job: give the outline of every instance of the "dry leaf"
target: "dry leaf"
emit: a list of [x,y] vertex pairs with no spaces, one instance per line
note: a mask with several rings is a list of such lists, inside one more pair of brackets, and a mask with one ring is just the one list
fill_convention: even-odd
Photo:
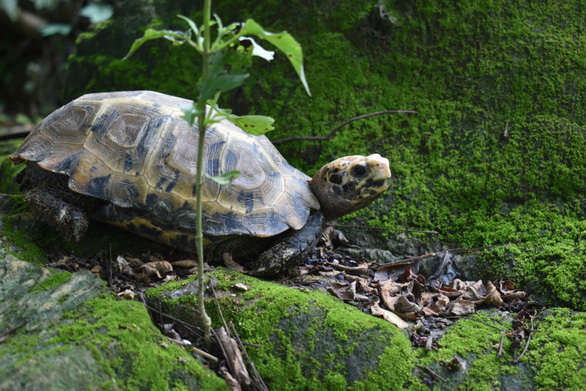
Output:
[[185,260],[181,260],[173,262],[172,263],[173,266],[177,267],[188,268],[197,267],[198,264],[196,260],[187,259]]
[[401,329],[406,329],[409,325],[397,315],[390,311],[382,309],[377,303],[370,303],[371,314],[375,316],[380,317],[395,325]]
[[170,273],[173,272],[173,267],[170,262],[162,260],[158,260],[160,261],[151,261],[141,266],[142,267],[147,267],[154,268],[162,276]]
[[463,300],[459,299],[451,303],[451,304],[446,312],[446,315],[464,316],[471,314],[475,312],[475,307],[473,302],[467,300]]
[[391,264],[384,265],[376,271],[375,275],[375,279],[379,279],[382,283],[388,280],[398,281],[400,275],[406,275],[406,270],[408,267],[408,275],[417,275],[419,270],[419,266],[420,260],[418,259],[413,261],[401,261]]
[[450,299],[446,296],[441,293],[437,294],[437,299],[435,303],[430,306],[431,309],[435,312],[436,312],[440,313],[445,311],[448,307],[450,303]]
[[497,290],[495,286],[489,281],[487,284],[487,291],[486,295],[483,299],[476,302],[476,304],[487,304],[498,308],[499,307],[503,304],[503,301],[500,294]]
[[328,291],[329,291],[337,297],[345,301],[351,301],[355,300],[356,296],[356,282],[354,282],[347,284],[334,282],[327,287]]
[[242,355],[235,340],[229,336],[224,327],[220,327],[217,331],[218,338],[226,354],[227,359],[229,360],[234,371],[234,375],[238,382],[239,383],[248,387],[251,383],[251,380],[243,360]]

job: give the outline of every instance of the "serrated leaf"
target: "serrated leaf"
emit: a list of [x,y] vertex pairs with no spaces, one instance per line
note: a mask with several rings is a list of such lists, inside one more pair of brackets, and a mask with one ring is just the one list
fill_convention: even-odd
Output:
[[191,35],[190,33],[181,31],[163,30],[146,29],[144,35],[140,38],[135,40],[128,53],[123,59],[124,60],[128,58],[139,48],[146,42],[155,39],[164,38],[172,42],[176,45],[182,44],[190,39]]
[[234,50],[222,50],[213,54],[210,59],[208,71],[208,77],[203,82],[200,87],[200,99],[207,101],[213,98],[219,92],[225,92],[240,86],[249,75],[246,71],[251,62],[251,54]]
[[232,181],[233,180],[237,178],[240,174],[240,172],[236,170],[234,170],[222,174],[218,176],[211,176],[206,173],[205,176],[210,179],[220,184],[221,185],[230,185]]
[[288,32],[284,31],[277,33],[266,32],[258,23],[251,19],[249,19],[244,24],[239,34],[243,36],[251,34],[268,41],[275,46],[287,56],[298,75],[308,94],[308,95],[312,96],[304,73],[302,49],[300,45]]
[[233,110],[220,108],[212,105],[217,113],[216,118],[221,117],[226,119],[250,134],[257,136],[263,135],[268,132],[274,129],[272,125],[275,121],[273,118],[267,116],[255,115],[239,116],[231,114]]

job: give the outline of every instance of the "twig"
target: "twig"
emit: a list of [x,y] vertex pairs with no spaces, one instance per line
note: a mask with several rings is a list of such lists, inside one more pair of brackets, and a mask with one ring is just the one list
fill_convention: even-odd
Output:
[[506,333],[506,330],[504,329],[502,330],[501,331],[501,340],[499,346],[499,350],[497,356],[498,357],[502,357],[503,355],[503,349],[504,341]]
[[27,324],[28,320],[25,320],[16,326],[11,328],[4,332],[0,334],[0,343],[5,342],[8,336]]
[[531,317],[531,329],[528,336],[527,341],[523,350],[519,356],[512,361],[515,363],[515,364],[519,362],[520,360],[524,355],[528,349],[534,330],[534,325],[533,321],[534,317]]
[[[232,363],[228,356],[228,355],[223,345],[220,341],[220,339],[215,329],[212,328],[212,332],[217,343],[220,348],[225,359],[226,364],[228,365],[230,374],[233,376],[235,375],[235,369],[232,365]],[[213,283],[210,283],[209,287],[210,287],[213,296],[216,304],[224,326],[226,331],[229,332],[229,329],[226,321],[224,317],[223,318],[223,313],[216,294]]]
[[493,328],[499,331],[500,332],[505,331],[495,326],[480,320],[472,318],[467,317],[467,318],[451,316],[447,316],[444,318],[448,319],[452,319],[469,320],[477,322]]
[[31,124],[29,125],[17,125],[6,128],[2,128],[0,131],[0,140],[7,140],[13,138],[21,138],[27,136],[33,128],[35,126]]
[[417,114],[417,111],[399,110],[383,110],[385,111],[380,111],[366,114],[351,118],[345,121],[336,127],[331,131],[329,135],[325,136],[309,136],[293,137],[285,138],[277,140],[272,140],[272,143],[276,145],[285,143],[293,141],[327,141],[331,139],[337,131],[346,125],[354,121],[371,117],[383,114],[399,113],[404,114]]
[[436,256],[438,254],[444,252],[459,253],[477,251],[485,250],[490,249],[495,247],[506,246],[512,243],[506,243],[508,244],[503,244],[487,246],[482,247],[470,248],[465,248],[449,249],[444,251],[440,251],[437,253],[431,253],[413,257],[407,258],[397,261],[390,262],[379,266],[381,267],[387,266],[391,266],[398,263],[409,262],[423,259]]
[[195,352],[200,355],[212,361],[217,362],[220,360],[216,357],[198,348],[197,348],[191,344],[188,344],[178,340],[172,338],[167,336],[167,339],[172,342],[182,346],[190,348]]
[[148,305],[145,303],[142,304],[149,310],[152,311],[157,314],[159,314],[179,324],[183,327],[184,327],[191,333],[198,337],[198,338],[203,339],[203,336],[193,328],[191,324],[189,324],[179,319],[173,317]]
[[439,235],[439,232],[435,231],[417,230],[398,228],[378,227],[374,227],[362,225],[354,225],[334,224],[327,224],[328,226],[345,228],[368,229],[378,230],[401,231],[406,232],[425,233],[430,234]]
[[432,370],[426,366],[422,367],[434,377],[444,382],[447,382],[447,380]]
[[245,350],[244,344],[241,340],[232,322],[230,322],[230,328],[236,340],[249,363],[254,374],[256,385],[260,390],[265,391],[269,391],[269,390],[257,369],[253,361],[248,354],[246,348]]

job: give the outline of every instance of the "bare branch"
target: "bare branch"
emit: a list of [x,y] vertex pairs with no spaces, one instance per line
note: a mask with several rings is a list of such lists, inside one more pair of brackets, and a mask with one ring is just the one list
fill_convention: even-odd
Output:
[[399,113],[404,114],[417,114],[417,111],[401,110],[383,110],[385,111],[380,111],[366,114],[351,118],[345,121],[333,129],[328,136],[307,136],[293,137],[285,138],[277,140],[272,140],[272,143],[276,145],[285,143],[293,141],[327,141],[331,139],[338,130],[350,123],[358,120],[368,118],[374,116],[385,114]]

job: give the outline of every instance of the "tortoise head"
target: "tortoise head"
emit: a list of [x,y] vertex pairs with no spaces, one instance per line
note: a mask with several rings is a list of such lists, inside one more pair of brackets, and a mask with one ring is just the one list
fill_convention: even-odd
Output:
[[310,187],[319,201],[326,220],[332,220],[359,209],[365,207],[388,188],[391,175],[388,159],[381,157],[378,153],[368,156],[349,156],[338,159],[322,167],[315,175],[310,182]]

